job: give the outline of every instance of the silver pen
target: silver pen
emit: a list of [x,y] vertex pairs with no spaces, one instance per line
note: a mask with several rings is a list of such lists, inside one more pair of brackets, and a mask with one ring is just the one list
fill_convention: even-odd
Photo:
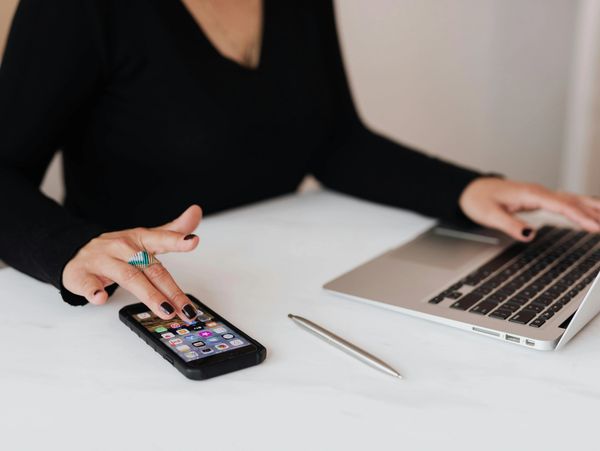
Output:
[[288,314],[288,317],[300,326],[327,342],[335,346],[364,363],[389,375],[402,379],[402,375],[393,368],[381,360],[351,343],[316,324],[311,321],[299,316]]

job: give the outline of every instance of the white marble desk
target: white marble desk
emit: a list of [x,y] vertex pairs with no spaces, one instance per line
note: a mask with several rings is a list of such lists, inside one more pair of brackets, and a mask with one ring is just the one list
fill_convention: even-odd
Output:
[[[535,352],[330,295],[321,290],[323,282],[430,227],[432,222],[410,213],[377,206],[329,193],[317,193],[280,199],[205,219],[199,230],[202,245],[194,254],[166,256],[163,260],[183,286],[268,347],[268,358],[263,365],[200,383],[187,380],[118,321],[117,310],[135,300],[120,289],[107,306],[74,308],[61,303],[55,290],[7,268],[0,270],[0,450],[243,450],[439,450],[443,449],[488,450],[598,450],[600,443],[595,427],[600,409],[600,319],[590,324],[562,352]],[[368,368],[304,332],[285,317],[288,312],[304,315],[363,345],[400,370],[407,378],[401,382]]]

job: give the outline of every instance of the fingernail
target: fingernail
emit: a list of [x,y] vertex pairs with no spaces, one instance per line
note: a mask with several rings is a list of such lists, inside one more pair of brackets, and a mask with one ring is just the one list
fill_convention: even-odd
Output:
[[183,240],[191,240],[198,236],[194,234],[189,234],[183,238],[185,239]]
[[182,309],[182,311],[187,318],[191,320],[192,320],[197,316],[197,312],[195,308],[190,304],[186,304]]
[[97,290],[93,293],[93,296],[95,296],[102,292],[103,291],[99,289]]
[[532,234],[533,230],[530,228],[526,228],[522,230],[522,234],[524,237],[528,237]]
[[171,315],[174,311],[174,309],[172,305],[167,302],[163,302],[160,306],[160,310],[167,315]]

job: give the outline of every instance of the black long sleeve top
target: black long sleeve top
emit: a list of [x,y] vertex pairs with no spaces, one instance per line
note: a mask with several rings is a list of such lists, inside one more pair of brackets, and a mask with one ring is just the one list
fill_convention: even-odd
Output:
[[[0,258],[17,269],[60,288],[63,267],[87,241],[105,231],[164,223],[195,202],[209,213],[295,191],[306,173],[315,175],[326,187],[376,202],[415,210],[424,214],[450,220],[461,217],[457,201],[463,188],[479,174],[436,159],[380,136],[363,125],[354,106],[344,70],[337,37],[332,3],[325,0],[265,1],[261,59],[257,69],[247,69],[224,57],[215,49],[180,0],[21,0],[15,17],[0,72]],[[39,186],[51,158],[59,149],[63,151],[66,194],[63,207],[42,194]],[[75,305],[86,301],[63,290],[63,299]]]

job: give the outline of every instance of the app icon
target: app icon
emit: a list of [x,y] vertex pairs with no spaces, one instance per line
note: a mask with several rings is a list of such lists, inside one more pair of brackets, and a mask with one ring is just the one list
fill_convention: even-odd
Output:
[[184,328],[185,329],[181,329],[177,330],[177,334],[180,335],[185,335],[189,333],[189,330]]
[[239,339],[233,339],[235,340],[231,340],[230,343],[233,346],[239,346],[243,344],[243,341]]
[[218,334],[222,334],[226,332],[227,330],[223,327],[217,327],[213,329],[213,333],[214,332]]
[[215,348],[219,350],[224,350],[229,348],[229,345],[228,345],[224,343],[220,343],[216,345],[215,344]]
[[197,341],[192,343],[192,345],[195,347],[201,347],[205,346],[205,343],[201,341]]
[[172,329],[176,329],[182,326],[178,323],[172,323],[168,326]]
[[165,333],[161,334],[161,337],[164,339],[169,339],[174,337],[175,335],[172,333],[170,332]]
[[190,359],[194,359],[198,357],[198,354],[195,352],[191,351],[184,354],[186,358]]
[[212,318],[211,316],[204,314],[202,315],[198,315],[196,319],[202,322],[206,322],[211,320]]
[[234,338],[234,335],[230,333],[227,333],[222,335],[223,338],[229,340]]
[[180,352],[188,352],[190,351],[190,347],[186,345],[180,345],[182,346],[177,346],[176,349]]
[[186,322],[186,325],[189,326],[193,326],[199,323],[196,322],[198,321],[189,321],[191,322]]
[[151,314],[147,312],[144,312],[137,315],[138,319],[142,320],[147,319],[151,317]]
[[182,340],[178,338],[173,338],[175,339],[170,339],[169,342],[172,346],[175,346],[180,344],[184,342]]
[[201,331],[198,335],[202,337],[209,337],[213,335],[212,332],[204,330],[205,331]]
[[207,341],[212,343],[213,342],[218,342],[219,340],[218,338],[214,337],[210,338],[209,337]]
[[189,335],[185,337],[185,340],[192,341],[197,339],[198,337],[195,335]]
[[203,326],[201,325],[197,325],[193,327],[194,332],[195,331],[198,331],[203,329]]
[[160,333],[165,332],[168,330],[165,327],[161,326],[154,328],[154,330],[155,332]]
[[200,351],[204,354],[209,354],[215,351],[212,350],[214,349],[208,348],[204,348]]
[[210,322],[208,322],[204,325],[207,327],[216,327],[218,324],[216,322],[212,321]]

